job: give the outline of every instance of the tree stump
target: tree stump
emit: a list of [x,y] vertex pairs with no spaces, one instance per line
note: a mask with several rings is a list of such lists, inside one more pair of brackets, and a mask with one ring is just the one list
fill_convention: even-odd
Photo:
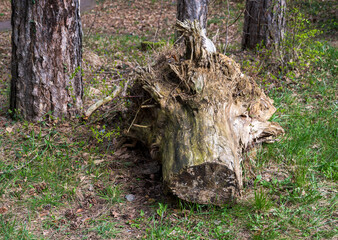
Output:
[[243,185],[241,164],[243,152],[260,142],[272,142],[277,135],[282,134],[283,130],[279,124],[267,121],[275,111],[272,100],[264,94],[253,79],[241,73],[239,65],[229,57],[215,52],[208,52],[204,45],[202,30],[198,22],[178,21],[177,27],[184,35],[192,50],[190,58],[178,61],[179,57],[171,57],[166,54],[162,55],[152,67],[140,69],[138,80],[132,91],[144,94],[142,101],[133,101],[138,107],[137,113],[129,129],[128,134],[139,140],[149,147],[152,158],[160,160],[162,166],[163,180],[170,190],[181,199],[202,204],[210,204],[220,205],[239,196]]

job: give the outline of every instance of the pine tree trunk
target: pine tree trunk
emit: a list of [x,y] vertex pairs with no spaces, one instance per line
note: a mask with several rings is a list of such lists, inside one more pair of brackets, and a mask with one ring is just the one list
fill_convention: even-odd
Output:
[[202,28],[206,30],[207,24],[207,17],[208,9],[207,5],[209,1],[210,0],[178,0],[177,5],[177,19],[181,21],[182,22],[184,22],[184,20],[191,20],[189,21],[198,20],[200,23]]
[[262,44],[268,48],[272,46],[278,47],[278,46],[284,35],[285,21],[284,15],[286,6],[286,0],[247,0],[246,5],[243,33],[242,46],[243,49],[254,49],[258,44]]
[[80,114],[82,106],[82,98],[83,92],[81,71],[82,45],[82,32],[79,7],[79,0],[73,0],[57,1],[53,0],[12,0],[12,7],[12,74],[10,100],[10,108],[13,113],[18,114],[30,121],[40,121],[46,118],[68,118]]

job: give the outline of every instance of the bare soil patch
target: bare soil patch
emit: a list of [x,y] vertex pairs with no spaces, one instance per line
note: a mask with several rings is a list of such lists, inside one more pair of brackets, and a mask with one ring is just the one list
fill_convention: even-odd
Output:
[[10,19],[11,9],[11,2],[8,0],[0,0],[0,22],[5,21]]

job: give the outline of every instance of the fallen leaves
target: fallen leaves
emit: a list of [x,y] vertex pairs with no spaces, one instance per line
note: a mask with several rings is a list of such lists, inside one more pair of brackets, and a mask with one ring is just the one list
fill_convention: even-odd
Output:
[[67,220],[76,220],[77,218],[78,217],[74,214],[73,210],[69,209],[67,210],[66,211],[64,215]]
[[11,1],[0,1],[1,5],[0,3],[0,22],[7,20],[11,19],[10,18],[11,10]]
[[118,220],[131,220],[135,219],[137,214],[136,213],[136,209],[132,207],[128,207],[120,205],[116,206],[115,206],[110,209],[110,215],[114,218]]
[[34,187],[29,190],[29,195],[35,195],[39,194],[46,189],[47,189],[48,186],[47,183],[43,182],[35,184],[32,186]]
[[11,133],[12,133],[13,129],[13,127],[6,127],[5,131],[6,129],[6,132]]
[[[88,27],[92,25],[95,30],[103,33],[116,34],[126,34],[142,36],[147,35],[153,37],[155,37],[157,29],[161,30],[164,33],[170,34],[174,32],[172,26],[174,25],[176,17],[176,4],[170,1],[159,4],[153,4],[151,0],[146,0],[142,1],[135,1],[131,2],[127,1],[119,1],[107,2],[96,7],[95,11],[92,11],[90,14],[86,15],[82,18],[83,26]],[[99,11],[99,17],[96,16],[96,11]],[[157,39],[148,39],[152,41]]]
[[0,214],[6,214],[4,213],[8,212],[8,208],[6,207],[0,207]]
[[84,209],[80,208],[76,210],[76,213],[79,213],[84,212]]
[[95,160],[94,163],[96,165],[98,165],[106,161],[103,159],[100,160]]

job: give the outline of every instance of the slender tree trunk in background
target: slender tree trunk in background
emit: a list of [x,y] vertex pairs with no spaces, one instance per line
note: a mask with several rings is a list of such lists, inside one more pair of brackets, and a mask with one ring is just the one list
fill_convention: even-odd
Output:
[[246,7],[244,23],[242,43],[242,49],[254,49],[257,45],[262,43],[265,46],[269,48],[273,45],[277,48],[284,35],[285,21],[284,15],[286,6],[286,0],[246,0]]
[[[193,22],[194,20],[198,20],[204,33],[205,38],[206,36],[207,20],[208,6],[209,0],[178,0],[177,3],[177,19],[182,22],[186,20]],[[191,55],[191,46],[186,45],[186,57]],[[180,31],[176,32],[176,38],[178,38],[183,34]],[[181,43],[183,39],[178,39],[176,43]]]
[[82,98],[83,92],[81,71],[82,47],[82,33],[79,4],[79,0],[66,0],[62,1],[48,0],[12,0],[12,74],[10,100],[10,108],[13,113],[18,113],[26,119],[32,121],[38,121],[43,120],[45,116],[52,118],[68,118],[80,114],[82,106]]
[[207,17],[208,9],[207,5],[209,2],[209,0],[178,0],[177,5],[177,19],[181,21],[187,20],[194,21],[195,19],[199,21],[201,24],[202,29],[206,29],[207,25]]

